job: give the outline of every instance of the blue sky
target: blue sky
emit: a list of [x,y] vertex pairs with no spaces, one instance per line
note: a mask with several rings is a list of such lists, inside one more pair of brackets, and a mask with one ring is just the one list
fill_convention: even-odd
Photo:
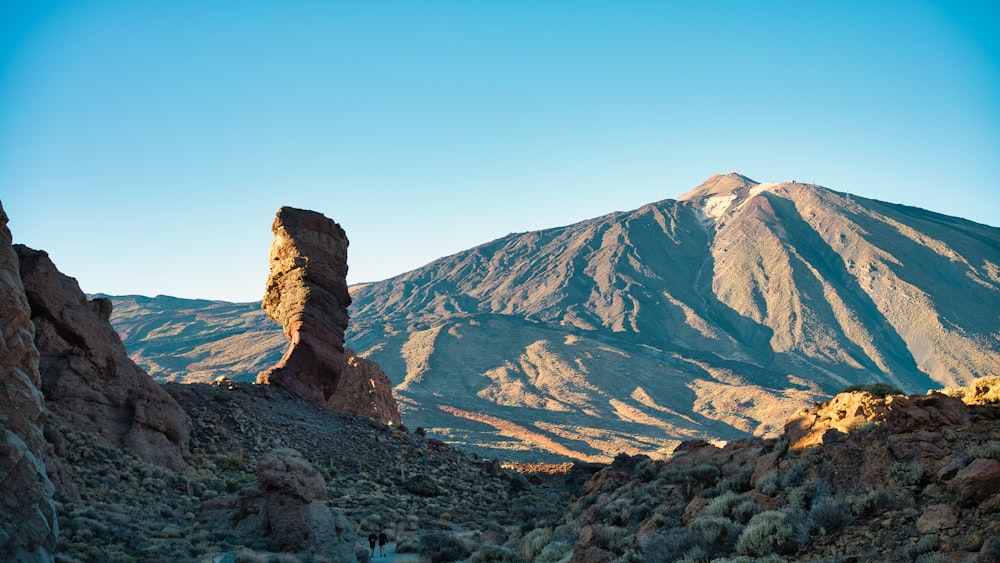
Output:
[[842,191],[1000,225],[1000,36],[1000,9],[995,2],[556,1],[156,2],[142,0],[57,2],[0,0],[0,195],[15,241],[46,250],[64,273],[76,277],[85,291],[255,301],[263,295],[272,216],[282,204],[316,210],[341,223],[349,235],[350,283],[383,279],[510,233],[554,227],[684,194],[715,172],[739,171],[759,181],[809,180]]

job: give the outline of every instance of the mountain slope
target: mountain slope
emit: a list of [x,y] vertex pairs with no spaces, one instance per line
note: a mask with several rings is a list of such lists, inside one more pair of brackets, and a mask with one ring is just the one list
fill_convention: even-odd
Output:
[[[772,435],[793,411],[855,383],[885,381],[910,392],[968,383],[974,378],[1000,372],[1000,229],[909,207],[865,199],[801,183],[760,184],[737,174],[716,175],[684,196],[558,228],[513,234],[388,280],[354,288],[347,345],[378,362],[394,382],[407,425],[423,426],[447,439],[505,458],[535,459],[551,455],[581,459],[605,459],[619,452],[665,454],[683,439]],[[247,331],[263,338],[249,311]],[[157,339],[147,335],[141,340],[147,348]]]
[[[360,288],[354,294],[351,345],[403,378],[397,390],[416,418],[441,430],[460,426],[455,411],[492,414],[521,427],[522,441],[537,446],[527,432],[538,432],[586,456],[648,450],[694,436],[731,438],[742,433],[768,434],[793,409],[856,382],[885,381],[911,392],[959,384],[1000,370],[1000,277],[1000,230],[916,209],[853,197],[804,183],[760,184],[736,174],[714,177],[684,196],[561,228],[509,236],[438,261],[404,275]],[[488,424],[452,438],[488,442],[520,431]]]
[[282,356],[287,345],[281,326],[268,318],[259,303],[233,303],[159,296],[103,296],[113,301],[112,323],[124,342],[131,358],[155,379],[161,381],[194,382],[209,382],[220,377],[253,382],[259,372],[276,364]]

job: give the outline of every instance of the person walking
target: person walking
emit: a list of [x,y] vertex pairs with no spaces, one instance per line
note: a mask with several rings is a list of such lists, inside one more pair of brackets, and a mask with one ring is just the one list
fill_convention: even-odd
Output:
[[374,557],[376,542],[378,538],[374,531],[369,534],[368,539],[370,547],[371,552],[371,556]]
[[378,543],[380,552],[380,556],[385,557],[385,547],[388,542],[388,537],[385,531],[381,530],[378,536]]

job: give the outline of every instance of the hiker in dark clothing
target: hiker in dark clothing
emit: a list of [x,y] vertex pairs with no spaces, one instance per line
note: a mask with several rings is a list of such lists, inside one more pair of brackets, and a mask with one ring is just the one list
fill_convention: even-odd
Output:
[[388,542],[388,536],[384,530],[379,533],[378,538],[378,542],[380,550],[380,556],[385,556],[385,547]]
[[371,532],[368,537],[369,544],[370,544],[371,555],[373,558],[375,551],[376,541],[378,540],[378,536],[373,532]]

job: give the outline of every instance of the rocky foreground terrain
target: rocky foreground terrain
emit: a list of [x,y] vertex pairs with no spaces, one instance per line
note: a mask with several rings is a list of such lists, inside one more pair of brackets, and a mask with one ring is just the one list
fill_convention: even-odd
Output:
[[[609,465],[510,466],[504,468],[413,431],[319,409],[286,391],[269,386],[229,382],[164,386],[189,415],[192,431],[188,471],[173,472],[117,449],[97,446],[87,433],[68,430],[59,456],[70,466],[79,497],[57,496],[59,526],[58,561],[206,561],[210,554],[232,553],[236,561],[352,561],[368,531],[382,527],[414,561],[596,562],[749,561],[1000,561],[1000,380],[992,379],[968,390],[966,401],[940,394],[879,397],[866,392],[848,393],[791,417],[781,438],[745,440],[719,446],[700,441],[686,442],[669,461],[622,455]],[[265,487],[276,455],[286,457],[283,467],[300,485]],[[306,507],[316,502],[331,511],[328,529],[309,528]],[[265,534],[256,519],[285,515],[269,525],[282,533]],[[243,510],[226,512],[225,507],[240,504]]]

